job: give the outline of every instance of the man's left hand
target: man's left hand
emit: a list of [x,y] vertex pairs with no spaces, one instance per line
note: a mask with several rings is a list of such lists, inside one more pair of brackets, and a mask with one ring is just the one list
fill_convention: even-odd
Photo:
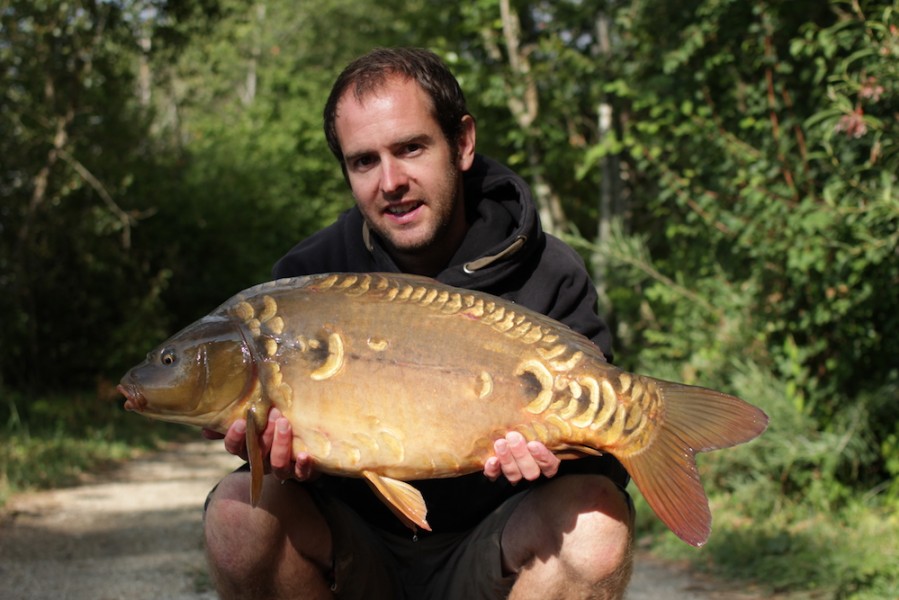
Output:
[[510,432],[503,438],[496,440],[494,444],[495,456],[488,459],[485,464],[484,475],[494,481],[502,474],[513,484],[523,480],[534,481],[541,476],[552,477],[557,473],[561,460],[547,449],[543,443],[534,441],[528,442],[519,432]]

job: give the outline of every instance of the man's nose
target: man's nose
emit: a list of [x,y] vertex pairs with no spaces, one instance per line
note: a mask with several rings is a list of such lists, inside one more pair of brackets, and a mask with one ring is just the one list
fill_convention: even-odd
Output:
[[405,193],[408,186],[408,179],[404,167],[401,162],[393,158],[382,160],[381,167],[381,189],[383,194],[387,197],[391,197]]

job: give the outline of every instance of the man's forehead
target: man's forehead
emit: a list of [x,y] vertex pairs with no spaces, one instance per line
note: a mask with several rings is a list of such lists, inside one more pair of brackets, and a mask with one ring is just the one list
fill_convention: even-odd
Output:
[[415,95],[428,104],[428,108],[433,112],[433,104],[430,97],[415,79],[400,73],[393,72],[374,76],[361,77],[350,85],[341,95],[336,106],[337,117],[339,117],[341,106],[348,102],[352,102],[364,108],[370,100],[384,97],[397,88],[406,88],[405,93]]
[[378,88],[369,88],[369,93],[360,100],[350,90],[346,91],[337,105],[335,113],[335,128],[345,157],[367,154],[379,146],[400,146],[410,143],[436,139],[440,131],[439,121],[428,96],[414,80],[394,78],[392,82],[386,81]]

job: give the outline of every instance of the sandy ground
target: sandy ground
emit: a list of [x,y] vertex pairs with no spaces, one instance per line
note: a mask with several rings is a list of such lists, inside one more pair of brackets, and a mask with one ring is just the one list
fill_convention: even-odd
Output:
[[[82,486],[14,497],[0,514],[0,598],[7,600],[202,600],[215,598],[205,567],[202,548],[202,505],[211,486],[240,462],[223,451],[220,443],[200,441],[181,445],[130,462],[90,483]],[[685,569],[648,556],[638,555],[628,600],[752,600],[762,597],[691,573]]]

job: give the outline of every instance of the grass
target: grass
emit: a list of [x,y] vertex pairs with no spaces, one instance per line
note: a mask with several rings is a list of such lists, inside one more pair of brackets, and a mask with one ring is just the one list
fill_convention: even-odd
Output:
[[63,487],[76,484],[87,476],[145,451],[158,448],[170,441],[198,435],[186,428],[150,420],[124,411],[120,399],[99,399],[96,392],[46,395],[33,397],[7,392],[0,397],[0,434],[4,440],[0,448],[0,506],[4,505],[12,494],[27,491]]
[[[851,501],[843,508],[829,512],[815,512],[807,504],[778,501],[779,505],[763,517],[747,515],[746,505],[733,496],[712,493],[710,500],[714,521],[711,539],[699,550],[682,542],[660,523],[638,492],[634,492],[638,513],[638,532],[653,554],[662,558],[686,560],[697,570],[729,582],[741,581],[759,586],[770,596],[787,599],[839,599],[870,600],[899,597],[899,515],[895,510],[860,500]],[[770,498],[758,500],[769,504]]]

